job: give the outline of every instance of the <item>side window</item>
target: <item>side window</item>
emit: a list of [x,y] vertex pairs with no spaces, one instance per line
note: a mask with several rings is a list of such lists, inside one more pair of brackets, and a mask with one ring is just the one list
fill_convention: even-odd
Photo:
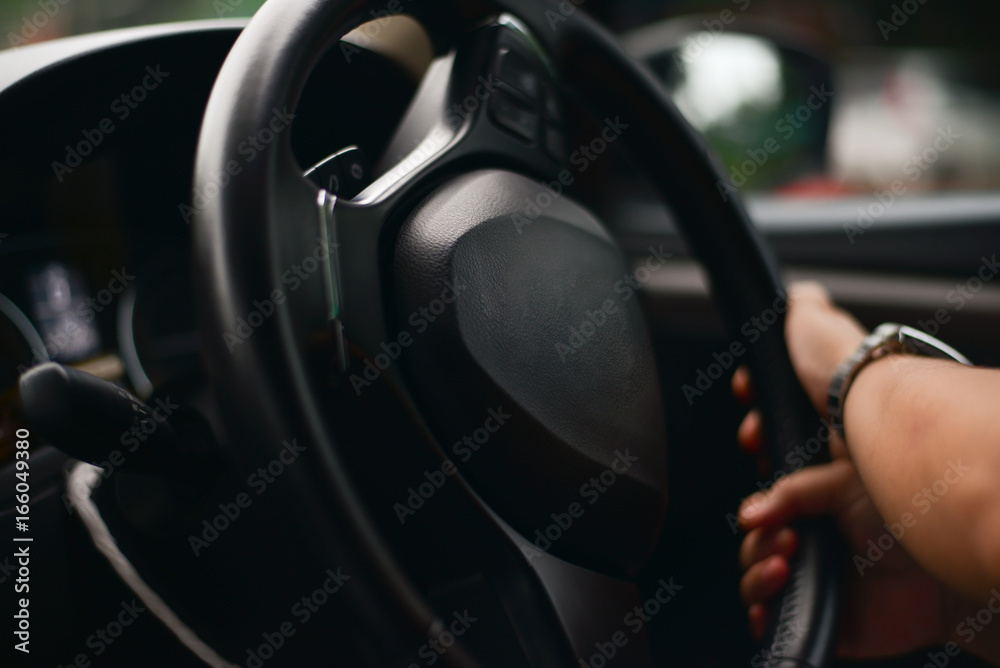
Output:
[[628,0],[605,4],[605,19],[620,29],[631,52],[645,59],[673,93],[679,108],[717,151],[732,186],[744,191],[808,197],[892,192],[905,196],[931,191],[990,190],[1000,187],[1000,78],[995,67],[995,38],[988,26],[995,26],[1000,10],[996,5],[957,6],[953,3],[824,0],[808,3],[767,0],[694,1],[685,3]]

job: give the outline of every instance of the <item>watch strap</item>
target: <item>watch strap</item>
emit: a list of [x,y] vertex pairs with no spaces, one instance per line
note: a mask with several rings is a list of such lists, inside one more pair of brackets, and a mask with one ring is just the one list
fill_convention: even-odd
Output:
[[844,421],[844,407],[849,389],[862,369],[875,360],[892,353],[899,353],[954,360],[965,365],[972,365],[970,361],[955,349],[920,330],[896,323],[889,322],[878,326],[865,338],[854,352],[839,365],[828,388],[828,408],[831,424],[845,440]]

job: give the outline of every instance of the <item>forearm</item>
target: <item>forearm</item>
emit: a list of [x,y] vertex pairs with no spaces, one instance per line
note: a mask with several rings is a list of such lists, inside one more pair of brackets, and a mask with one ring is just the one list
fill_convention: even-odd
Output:
[[845,425],[849,451],[866,486],[885,521],[901,535],[901,543],[931,573],[975,601],[989,599],[991,588],[1000,587],[1000,372],[919,357],[892,355],[871,364],[860,373],[846,398]]

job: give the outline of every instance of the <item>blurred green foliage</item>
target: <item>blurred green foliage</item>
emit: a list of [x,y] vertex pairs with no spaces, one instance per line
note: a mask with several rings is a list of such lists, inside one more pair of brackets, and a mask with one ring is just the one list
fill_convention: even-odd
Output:
[[0,48],[40,41],[78,34],[139,25],[189,20],[245,17],[252,16],[265,0],[0,0]]

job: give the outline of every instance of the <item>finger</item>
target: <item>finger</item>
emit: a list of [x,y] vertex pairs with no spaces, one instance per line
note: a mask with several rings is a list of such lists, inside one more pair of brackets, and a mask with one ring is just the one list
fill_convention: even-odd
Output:
[[746,405],[752,404],[753,399],[753,393],[751,379],[749,369],[745,366],[740,366],[734,373],[732,379],[732,391],[737,400]]
[[788,291],[790,300],[814,301],[826,304],[832,303],[832,299],[828,290],[821,284],[815,281],[801,281],[790,284]]
[[752,565],[775,555],[791,558],[795,553],[798,547],[798,541],[796,533],[789,527],[756,528],[746,536],[740,548],[739,561],[741,569],[749,569]]
[[763,604],[752,604],[748,609],[748,615],[751,634],[756,641],[760,642],[764,634],[766,623],[766,610]]
[[759,492],[745,499],[738,513],[739,520],[745,531],[759,527],[786,525],[796,518],[834,512],[842,506],[847,492],[857,480],[857,474],[852,463],[846,459],[839,459],[830,463],[805,468],[782,478],[767,491]]
[[781,556],[775,555],[761,562],[756,563],[746,572],[741,580],[740,587],[741,597],[746,605],[763,604],[786,584],[789,574],[789,565],[787,559]]
[[760,453],[763,440],[762,435],[762,417],[759,410],[755,409],[748,412],[738,429],[737,438],[742,450],[747,454],[751,455],[755,455]]

